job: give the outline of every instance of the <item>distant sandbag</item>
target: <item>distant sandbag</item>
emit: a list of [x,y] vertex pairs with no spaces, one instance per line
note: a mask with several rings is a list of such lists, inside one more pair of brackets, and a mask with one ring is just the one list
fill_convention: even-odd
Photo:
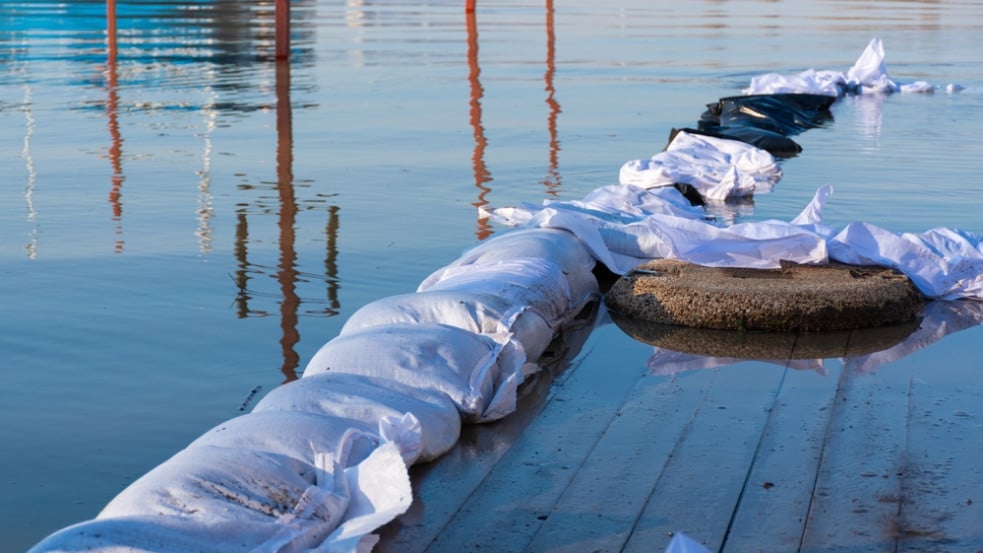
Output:
[[437,323],[457,327],[477,333],[493,335],[509,335],[523,347],[527,360],[533,362],[540,357],[553,338],[554,330],[541,314],[525,305],[516,305],[507,298],[495,295],[452,290],[432,290],[410,294],[404,294],[382,298],[359,309],[346,321],[339,335],[345,335],[369,328],[398,323]]
[[312,358],[305,369],[304,376],[326,373],[345,373],[392,380],[423,391],[436,391],[446,394],[467,421],[478,422],[498,419],[514,410],[517,388],[522,379],[521,367],[525,361],[525,356],[488,336],[445,325],[425,324],[398,324],[368,328],[359,332],[337,337],[326,343]]
[[758,192],[769,191],[780,180],[782,173],[773,156],[763,149],[732,138],[711,136],[705,132],[673,130],[669,144],[663,152],[659,152],[647,160],[632,160],[624,163],[619,172],[619,182],[623,185],[633,185],[645,188],[667,187],[682,183],[692,186],[705,198],[719,200],[748,196]]
[[734,126],[726,128],[716,127],[712,125],[701,125],[695,129],[691,128],[673,129],[673,133],[680,132],[737,141],[747,144],[766,151],[776,157],[783,158],[794,157],[802,151],[801,145],[791,138],[778,132],[747,126]]
[[751,126],[772,131],[787,136],[795,135],[810,129],[820,127],[833,119],[829,108],[837,98],[825,95],[801,93],[780,93],[736,96],[724,97],[713,103],[707,105],[707,109],[700,119],[701,127],[705,123],[720,127],[743,126]]

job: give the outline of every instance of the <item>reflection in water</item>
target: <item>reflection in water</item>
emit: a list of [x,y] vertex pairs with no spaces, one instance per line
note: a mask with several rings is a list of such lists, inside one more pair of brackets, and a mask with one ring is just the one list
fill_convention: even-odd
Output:
[[276,116],[277,138],[277,185],[280,204],[278,227],[280,234],[279,242],[280,248],[279,270],[277,276],[281,289],[282,299],[280,306],[282,336],[280,341],[284,360],[281,370],[285,377],[285,383],[297,379],[296,369],[299,364],[299,356],[294,349],[300,338],[297,329],[297,313],[300,301],[296,293],[296,281],[298,277],[296,266],[297,256],[294,248],[295,240],[295,221],[298,210],[293,181],[293,146],[292,113],[290,102],[290,64],[286,59],[277,59],[276,64],[276,74],[275,83],[277,103]]
[[35,259],[37,255],[38,237],[39,232],[37,223],[38,213],[34,204],[34,194],[37,178],[37,171],[31,151],[31,142],[35,128],[36,122],[32,112],[31,85],[24,84],[24,93],[23,110],[25,114],[26,126],[21,155],[25,163],[26,175],[25,200],[27,211],[27,221],[32,224],[28,243],[25,247],[28,259]]
[[212,194],[210,190],[211,186],[211,176],[210,172],[213,149],[211,135],[217,127],[217,119],[218,113],[213,109],[206,107],[202,109],[206,118],[206,128],[203,134],[203,141],[202,168],[198,171],[199,181],[198,189],[199,193],[198,209],[196,211],[198,218],[198,228],[195,233],[199,240],[199,252],[205,254],[212,252],[212,239],[213,233],[211,225],[211,220],[214,214]]
[[[480,69],[478,62],[478,37],[475,12],[472,3],[466,13],[467,42],[468,44],[467,55],[469,71],[470,94],[470,123],[472,127],[475,145],[472,158],[475,186],[479,191],[477,200],[471,204],[476,208],[480,208],[488,204],[486,196],[492,189],[485,184],[493,180],[484,162],[484,154],[487,143],[482,124],[482,110],[481,101],[484,91],[479,79]],[[476,225],[476,236],[479,241],[485,239],[493,233],[488,217],[479,215]]]
[[[277,102],[276,119],[277,136],[276,165],[276,182],[278,205],[278,261],[274,274],[279,286],[279,295],[263,294],[249,289],[250,274],[267,274],[275,269],[248,261],[249,245],[249,226],[247,209],[241,205],[237,212],[234,252],[237,262],[237,270],[232,278],[238,291],[235,301],[238,317],[269,316],[269,311],[252,308],[249,302],[259,295],[279,299],[281,337],[279,341],[283,359],[281,369],[285,383],[296,380],[300,358],[294,347],[301,341],[298,327],[300,306],[304,303],[327,303],[326,307],[318,311],[309,310],[304,314],[326,316],[338,315],[340,309],[337,256],[337,237],[339,230],[339,207],[328,206],[328,219],[325,229],[327,245],[323,276],[306,274],[298,270],[298,255],[295,249],[297,216],[301,209],[296,196],[293,169],[293,123],[290,91],[291,83],[291,68],[289,60],[277,60],[275,85]],[[297,284],[304,281],[307,276],[327,282],[327,300],[301,298],[297,291]]]
[[340,208],[331,205],[328,209],[328,221],[326,227],[326,239],[325,275],[327,283],[327,293],[328,307],[324,309],[322,313],[328,315],[336,315],[340,309],[338,272],[337,259],[338,252],[337,245],[337,238],[339,226],[338,212]]
[[107,55],[105,73],[107,94],[106,111],[110,135],[110,147],[108,153],[112,169],[111,180],[111,188],[108,199],[112,210],[112,220],[116,222],[114,252],[120,254],[123,250],[124,241],[122,235],[122,185],[125,178],[122,168],[122,140],[119,123],[119,97],[117,23],[116,4],[115,0],[107,0],[106,4],[107,26]]
[[549,107],[549,113],[547,122],[550,137],[549,150],[549,165],[547,177],[543,182],[547,194],[555,197],[559,195],[560,182],[561,178],[558,169],[558,153],[560,149],[560,145],[557,135],[557,118],[561,110],[560,104],[555,99],[554,75],[556,70],[555,63],[555,41],[553,0],[546,0],[546,24],[547,42],[546,71],[544,75],[545,90],[548,94],[546,102]]
[[845,367],[851,372],[873,372],[881,367],[910,355],[957,332],[983,324],[983,302],[970,300],[954,301],[936,300],[927,304],[920,320],[902,325],[842,331],[788,334],[784,333],[719,331],[660,324],[610,313],[612,321],[632,338],[655,346],[647,364],[652,374],[673,376],[686,371],[718,368],[749,360],[763,361],[794,369],[810,369],[826,375],[824,360],[833,358],[842,359]]
[[[474,5],[474,1],[467,2],[465,13],[468,47],[469,82],[471,91],[470,100],[470,123],[472,127],[475,146],[472,156],[472,160],[475,185],[479,192],[477,200],[470,205],[479,208],[488,205],[487,195],[492,191],[487,184],[493,180],[484,160],[484,156],[487,143],[482,122],[482,99],[484,90],[480,82],[480,69],[478,61],[478,35]],[[547,195],[557,197],[560,191],[561,177],[558,167],[558,155],[561,148],[557,130],[557,118],[562,109],[555,97],[556,92],[554,81],[556,71],[555,60],[554,0],[547,0],[545,24],[546,30],[546,69],[543,76],[544,86],[547,96],[545,101],[548,107],[547,126],[549,134],[548,163],[547,175],[542,182]],[[480,242],[493,233],[488,217],[479,214],[476,225],[476,236]]]

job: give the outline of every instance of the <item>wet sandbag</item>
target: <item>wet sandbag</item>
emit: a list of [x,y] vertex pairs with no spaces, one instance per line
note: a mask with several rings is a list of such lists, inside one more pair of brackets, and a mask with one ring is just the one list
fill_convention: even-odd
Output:
[[837,98],[818,94],[765,94],[724,97],[715,103],[709,104],[699,120],[702,129],[704,123],[724,129],[739,126],[748,126],[771,131],[786,136],[791,136],[813,128],[821,127],[833,119],[829,108]]
[[[460,416],[455,406],[444,393],[410,387],[390,379],[375,378],[357,374],[341,374],[329,372],[320,374],[307,374],[302,378],[274,389],[255,405],[254,414],[275,411],[301,411],[342,418],[350,418],[378,425],[380,437],[397,443],[407,464],[433,460],[450,449],[459,438],[461,423]],[[414,429],[401,427],[408,413],[417,421],[417,442],[414,449],[413,436],[406,436]]]
[[523,305],[517,305],[500,296],[451,290],[432,290],[423,292],[386,297],[368,304],[357,310],[346,322],[340,331],[340,335],[350,334],[368,328],[398,323],[437,323],[457,327],[477,333],[493,335],[509,335],[521,345],[528,361],[535,362],[543,353],[553,337],[554,330],[541,315]]
[[562,323],[574,314],[578,304],[573,301],[567,276],[559,265],[541,257],[528,257],[506,260],[484,260],[474,263],[448,266],[438,270],[425,279],[419,288],[419,292],[444,290],[491,295],[503,298],[512,305],[525,307],[539,314],[552,326]]
[[254,412],[234,418],[219,424],[193,441],[187,448],[195,448],[205,446],[246,449],[287,455],[311,463],[317,453],[332,450],[348,430],[354,429],[366,435],[374,435],[378,427],[377,422],[360,420],[351,416],[336,416],[300,411],[279,411]]
[[[567,278],[571,299],[574,304],[581,304],[598,296],[598,284],[592,272],[596,262],[584,244],[573,234],[562,229],[528,228],[497,235],[473,247],[447,267],[486,263],[492,261],[508,261],[520,258],[542,258],[557,265]],[[423,281],[418,289],[423,290],[430,288],[434,280],[440,278],[440,270]]]
[[744,126],[737,126],[724,128],[717,125],[700,123],[696,129],[692,128],[673,129],[671,133],[683,132],[722,139],[727,139],[742,142],[768,152],[776,157],[783,158],[794,157],[802,151],[802,147],[794,140],[782,134],[764,129]]
[[337,337],[326,343],[313,357],[305,368],[304,376],[328,373],[354,374],[395,381],[418,390],[443,393],[452,401],[465,420],[473,422],[496,420],[514,411],[517,388],[522,379],[521,368],[525,361],[524,355],[488,336],[441,324],[391,324]]
[[626,162],[619,171],[619,182],[623,185],[633,185],[646,188],[669,187],[679,184],[691,185],[704,198],[719,200],[742,197],[768,191],[780,180],[782,173],[773,156],[765,150],[738,140],[711,136],[697,131],[685,130],[674,130],[669,144],[665,150],[654,155],[648,160],[634,160]]
[[151,551],[159,553],[246,551],[305,551],[323,545],[341,546],[337,550],[354,550],[359,542],[374,543],[375,536],[363,536],[363,526],[374,529],[402,513],[409,506],[411,494],[407,469],[394,444],[379,444],[376,436],[349,430],[326,450],[315,452],[311,463],[283,454],[234,447],[190,446],[133,483],[106,506],[96,519],[65,529],[42,542],[33,551],[76,551],[61,544],[84,544],[89,550],[112,551]]

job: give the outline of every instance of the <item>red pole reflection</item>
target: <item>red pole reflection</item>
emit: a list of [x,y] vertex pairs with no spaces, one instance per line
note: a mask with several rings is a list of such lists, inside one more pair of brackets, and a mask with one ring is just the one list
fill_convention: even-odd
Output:
[[558,169],[558,154],[560,146],[557,136],[557,115],[562,111],[560,105],[555,98],[554,76],[556,71],[555,62],[555,44],[553,0],[546,0],[546,21],[547,43],[546,71],[544,75],[545,89],[547,93],[546,103],[549,107],[549,113],[547,122],[550,139],[548,176],[543,182],[546,188],[546,193],[552,196],[558,196],[560,185],[560,175]]
[[275,0],[274,22],[275,28],[275,59],[280,60],[284,60],[289,57],[290,49],[290,8],[289,4],[290,0]]
[[299,355],[293,348],[301,340],[297,328],[300,299],[296,292],[297,271],[296,266],[297,256],[294,249],[295,241],[295,222],[298,209],[293,186],[292,161],[292,115],[290,103],[290,65],[287,60],[277,59],[275,83],[277,102],[276,114],[277,134],[277,173],[280,208],[278,225],[280,235],[279,242],[280,250],[279,269],[276,277],[280,285],[283,298],[281,304],[281,321],[282,337],[280,341],[284,360],[282,371],[287,382],[297,379],[296,369],[299,364]]
[[117,57],[118,53],[117,39],[116,0],[107,0],[107,64],[106,68],[107,96],[106,110],[111,141],[108,153],[112,168],[111,187],[108,200],[112,208],[112,219],[117,222],[116,233],[119,237],[115,242],[114,249],[115,253],[122,253],[123,247],[121,220],[122,213],[121,188],[125,178],[122,171],[122,141],[118,118],[118,106],[119,102]]
[[[492,189],[485,184],[493,180],[484,162],[484,153],[487,142],[481,122],[482,116],[481,100],[483,95],[483,89],[479,80],[480,72],[478,61],[478,39],[476,17],[473,8],[473,2],[470,2],[471,9],[467,10],[466,17],[467,42],[468,46],[467,56],[469,69],[470,97],[470,123],[472,127],[475,145],[472,158],[475,186],[479,191],[477,200],[471,204],[477,208],[489,204],[485,197]],[[493,233],[488,218],[479,216],[476,225],[476,236],[479,241],[485,239]]]

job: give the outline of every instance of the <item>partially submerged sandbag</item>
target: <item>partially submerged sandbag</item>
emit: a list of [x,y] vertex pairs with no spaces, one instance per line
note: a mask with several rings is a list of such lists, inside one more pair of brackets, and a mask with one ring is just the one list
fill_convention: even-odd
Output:
[[[547,260],[555,264],[567,278],[571,301],[577,306],[596,297],[598,290],[597,282],[591,271],[597,262],[582,242],[573,234],[562,229],[530,228],[502,234],[491,238],[471,248],[445,268],[482,264],[497,261],[510,261],[526,258]],[[441,270],[431,275],[420,284],[419,290],[430,290],[445,271]]]
[[794,135],[813,128],[820,127],[833,119],[829,109],[837,98],[826,95],[803,93],[779,93],[777,94],[759,94],[724,97],[713,103],[707,105],[707,109],[701,117],[699,121],[726,127],[739,125],[756,127],[773,131],[788,136]]
[[304,376],[328,373],[356,374],[393,380],[420,390],[443,392],[455,405],[465,420],[476,422],[498,419],[514,410],[517,388],[522,379],[521,368],[525,361],[524,356],[506,343],[500,343],[488,336],[441,324],[393,324],[381,327],[373,327],[332,339],[315,354],[304,370]]
[[[307,374],[302,378],[274,389],[257,403],[253,410],[254,414],[276,411],[298,411],[365,421],[378,426],[381,437],[398,443],[406,463],[430,461],[449,450],[459,437],[461,424],[460,415],[450,398],[442,392],[413,387],[394,380],[363,375],[328,372],[321,374]],[[418,422],[418,443],[415,451],[406,442],[413,436],[405,436],[405,429],[397,427],[410,413]],[[393,435],[393,431],[402,431],[401,435]]]
[[38,545],[37,551],[143,551],[275,552],[280,553],[307,551],[319,547],[354,551],[360,542],[368,546],[377,539],[365,534],[406,510],[411,500],[410,481],[398,449],[391,443],[378,444],[377,436],[348,430],[329,449],[315,453],[311,463],[288,455],[246,448],[203,445],[186,448],[130,485],[104,508],[97,518],[62,530]]
[[534,257],[525,257],[509,260],[492,260],[468,264],[447,266],[433,273],[418,287],[420,292],[442,290],[495,295],[503,298],[515,306],[524,306],[538,313],[552,326],[568,318],[577,306],[571,295],[569,281],[560,266],[546,259]]
[[689,132],[704,133],[711,136],[738,140],[765,150],[778,157],[791,157],[802,151],[801,146],[789,137],[820,125],[833,118],[828,109],[836,97],[816,94],[760,94],[720,98],[716,103],[708,104],[707,109],[700,117],[697,130],[683,129]]
[[550,324],[535,310],[525,305],[519,305],[502,296],[453,290],[430,290],[421,292],[391,296],[374,301],[359,309],[346,321],[339,334],[347,335],[364,329],[398,323],[437,323],[457,327],[477,333],[496,335],[511,334],[514,340],[522,346],[528,361],[534,361],[540,357],[553,338],[554,331]]
[[633,185],[645,188],[667,187],[682,184],[693,186],[704,198],[719,200],[748,196],[757,192],[768,191],[780,180],[782,173],[773,156],[765,150],[735,139],[711,136],[707,133],[674,130],[669,144],[664,151],[657,153],[647,160],[632,160],[625,163],[619,171],[619,182],[624,185]]

